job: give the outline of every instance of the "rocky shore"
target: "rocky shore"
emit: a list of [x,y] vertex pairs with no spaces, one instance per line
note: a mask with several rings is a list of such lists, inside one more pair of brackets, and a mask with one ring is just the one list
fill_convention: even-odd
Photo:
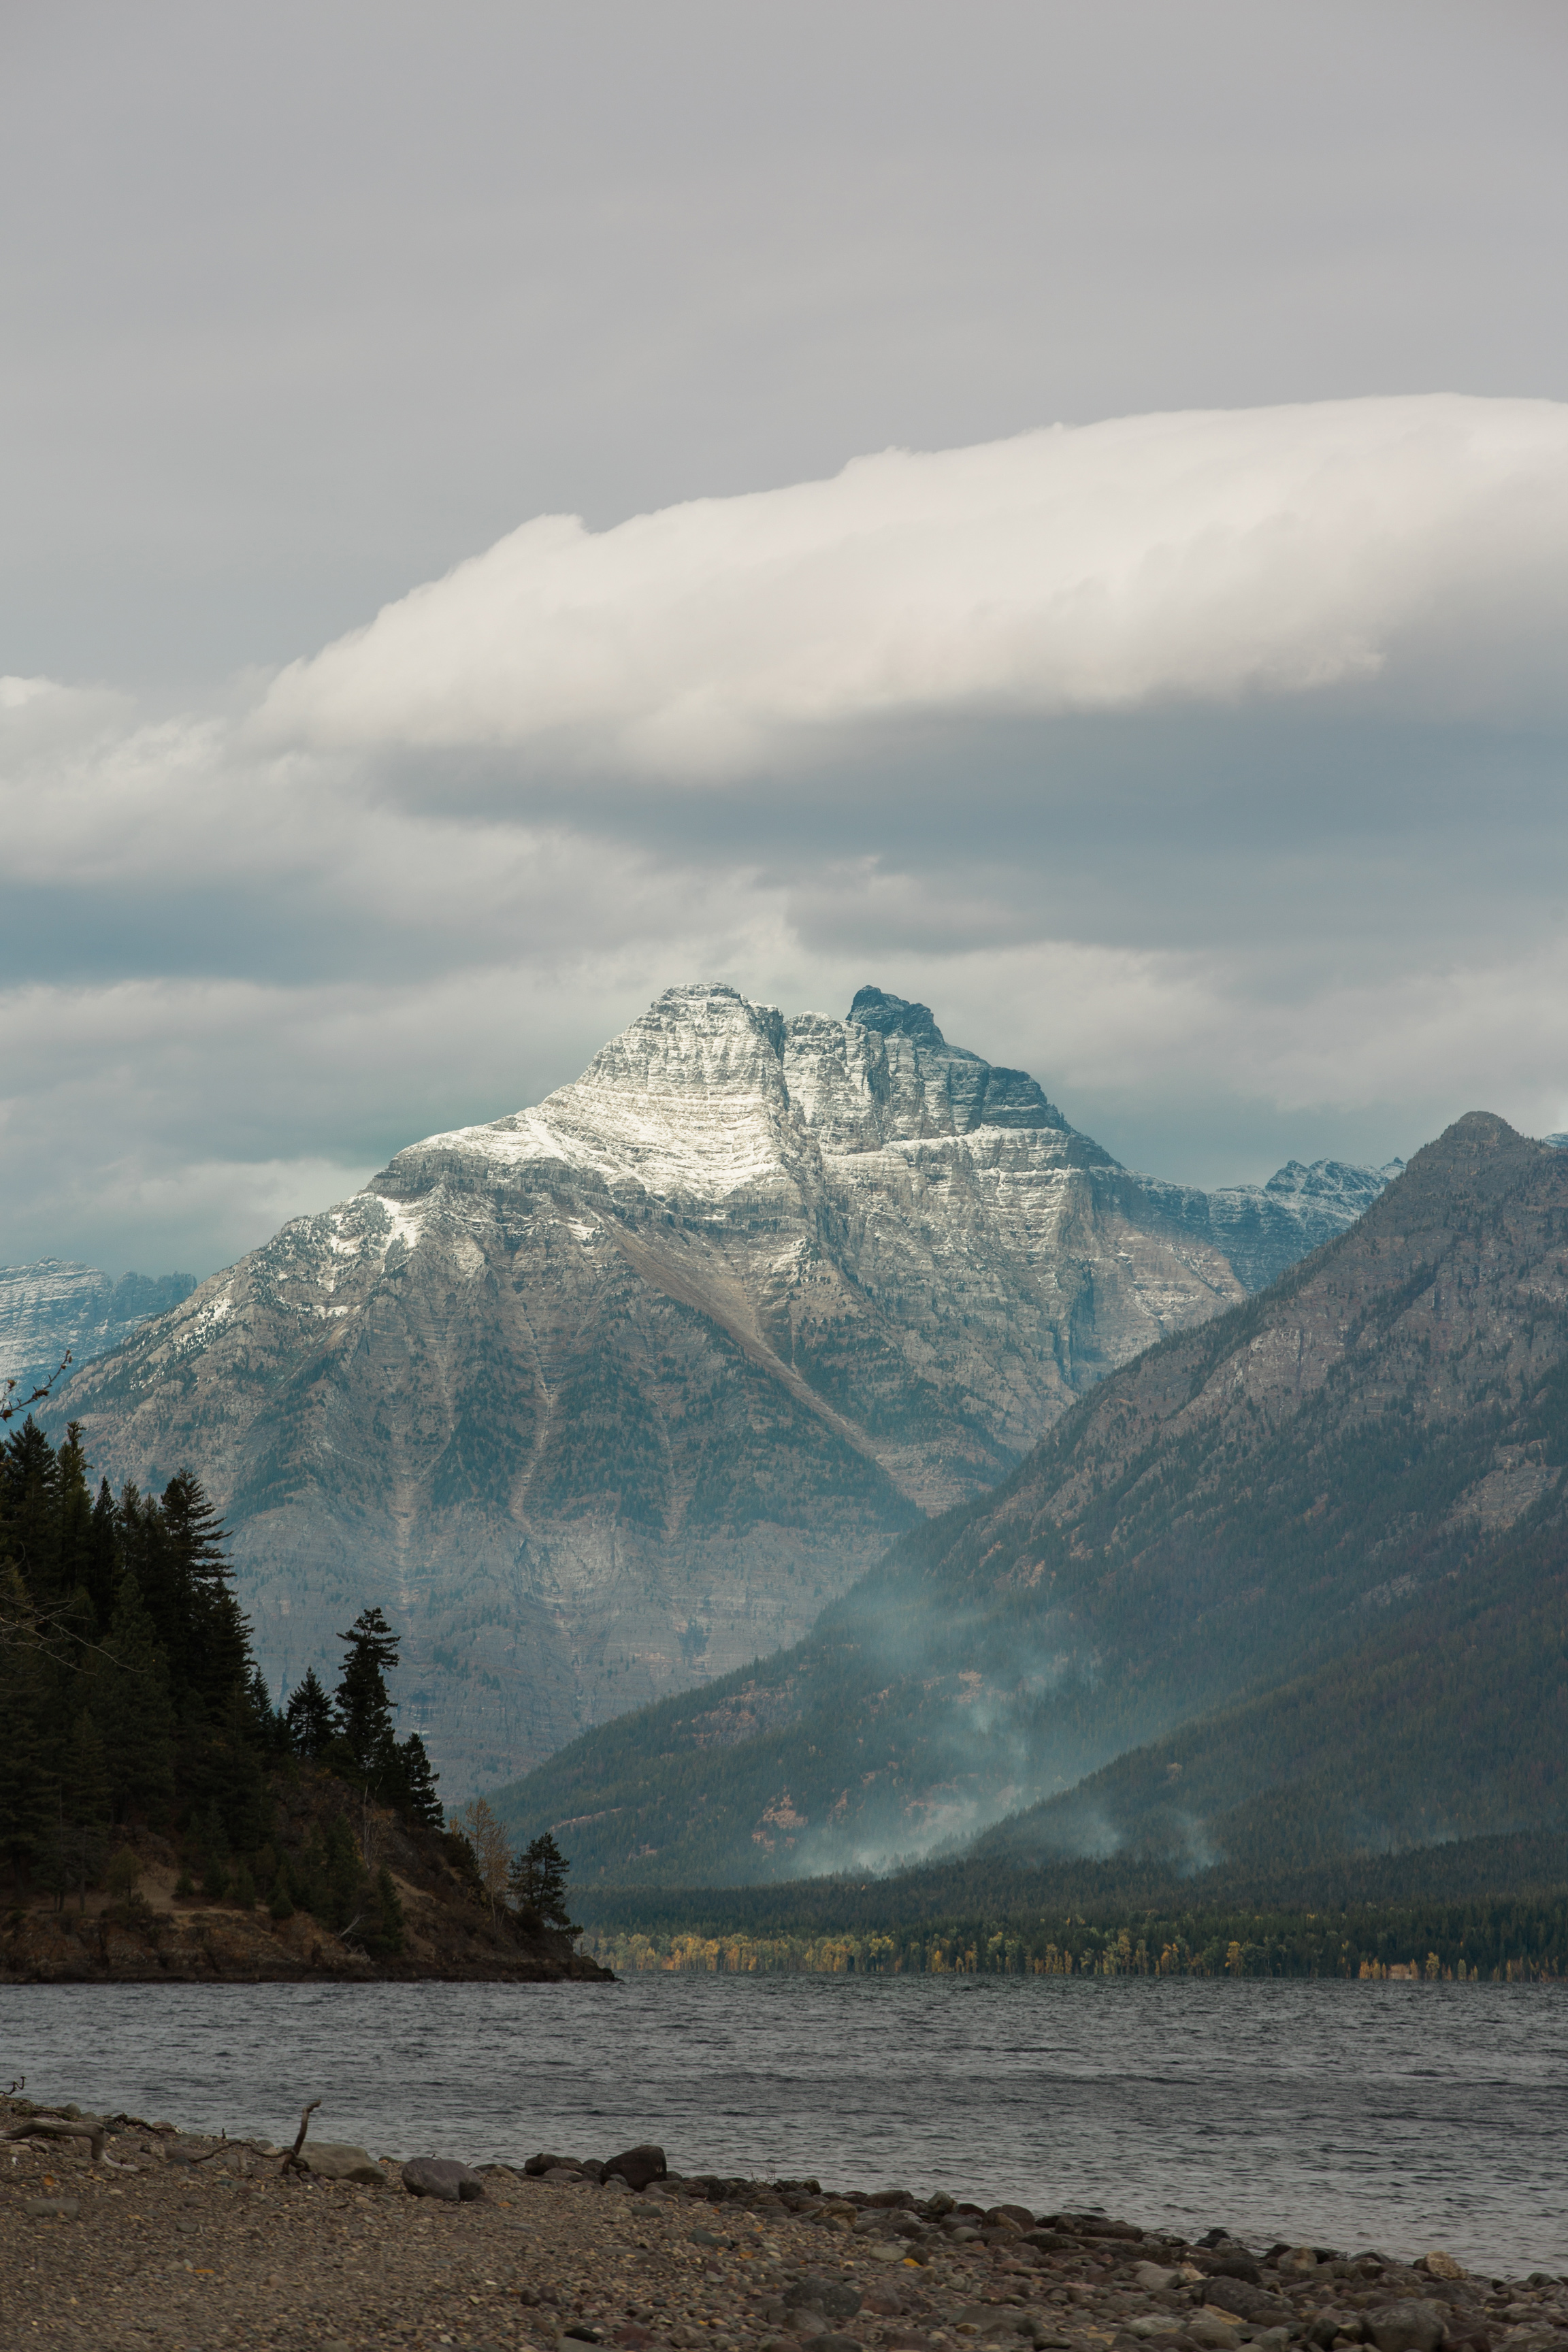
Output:
[[650,2352],[954,2352],[1016,2340],[1052,2352],[1568,2352],[1568,2279],[1539,2272],[1521,2281],[1471,2275],[1441,2251],[1406,2263],[1376,2252],[1241,2243],[1216,2228],[1194,2244],[1110,2216],[979,2205],[902,2190],[826,2192],[817,2181],[676,2177],[653,2147],[595,2162],[540,2154],[521,2168],[418,2158],[404,2164],[307,2134],[299,2159],[272,2144],[183,2134],[171,2123],[43,2110],[12,2098],[0,2110],[0,2343],[118,2352],[213,2352],[221,2346],[361,2352],[384,2345],[496,2352],[577,2352],[593,2344]]

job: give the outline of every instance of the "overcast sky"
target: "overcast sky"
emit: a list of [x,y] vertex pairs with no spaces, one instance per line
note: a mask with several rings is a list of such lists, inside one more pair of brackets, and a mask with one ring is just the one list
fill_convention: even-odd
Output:
[[1285,1157],[1405,1155],[1466,1108],[1492,1108],[1533,1133],[1568,1127],[1568,607],[1567,15],[1559,5],[1076,4],[504,6],[58,5],[0,23],[4,509],[0,530],[1,1255],[205,1272],[353,1188],[406,1140],[537,1100],[673,981],[719,977],[786,1009],[841,1013],[864,981],[926,999],[955,1041],[1033,1071],[1072,1118],[1131,1164],[1205,1182],[1267,1176]]

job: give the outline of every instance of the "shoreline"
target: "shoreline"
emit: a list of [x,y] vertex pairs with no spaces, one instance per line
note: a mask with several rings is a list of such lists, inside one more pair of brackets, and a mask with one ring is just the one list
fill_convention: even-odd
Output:
[[1438,2249],[1408,2264],[1372,2251],[1246,2244],[1215,2230],[1196,2243],[1104,2213],[1044,2211],[896,2189],[826,2191],[819,2181],[668,2174],[657,2148],[585,2158],[541,2153],[522,2166],[452,2164],[430,2178],[453,2196],[412,2193],[408,2167],[305,2129],[300,2172],[278,2144],[181,2131],[174,2124],[1,2099],[0,2217],[0,2315],[6,2342],[134,2352],[253,2346],[285,2352],[365,2352],[374,2346],[574,2352],[595,2343],[644,2352],[963,2352],[992,2344],[1054,2352],[1568,2352],[1568,2277],[1476,2277]]

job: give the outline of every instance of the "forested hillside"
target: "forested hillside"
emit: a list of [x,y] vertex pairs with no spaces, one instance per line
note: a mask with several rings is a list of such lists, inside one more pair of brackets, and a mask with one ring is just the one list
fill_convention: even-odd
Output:
[[1357,1224],[1254,1300],[1145,1352],[1078,1405],[996,1494],[913,1534],[789,1654],[584,1738],[506,1796],[518,1826],[564,1824],[588,1883],[672,1885],[887,1866],[1045,1804],[996,1836],[1063,1851],[1110,1852],[1131,1842],[1200,1862],[1213,1852],[1282,1857],[1559,1822],[1563,1816],[1564,1469],[1568,1465],[1568,1159],[1478,1113],[1430,1145]]

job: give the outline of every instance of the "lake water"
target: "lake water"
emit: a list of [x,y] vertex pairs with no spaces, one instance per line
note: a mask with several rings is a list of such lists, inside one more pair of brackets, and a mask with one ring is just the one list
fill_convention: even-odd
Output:
[[286,2141],[307,2098],[323,2101],[311,2130],[384,2153],[518,2160],[541,2148],[602,2157],[644,2137],[660,2140],[676,2169],[816,2177],[833,2188],[901,2186],[1046,2209],[1092,2208],[1193,2235],[1222,2223],[1240,2236],[1411,2255],[1440,2246],[1482,2272],[1568,2271],[1568,1996],[1554,1987],[649,1975],[605,1987],[400,1986],[29,1987],[0,1989],[0,2087],[24,2074],[29,2095]]

